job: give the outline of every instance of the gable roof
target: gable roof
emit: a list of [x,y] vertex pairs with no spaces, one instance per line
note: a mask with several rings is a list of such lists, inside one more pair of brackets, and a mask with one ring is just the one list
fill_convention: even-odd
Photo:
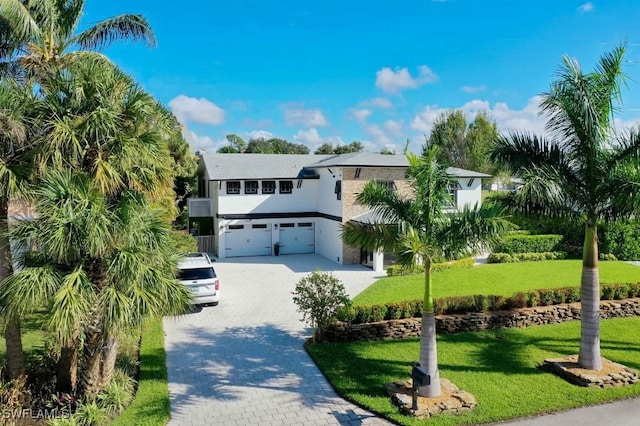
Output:
[[408,167],[408,161],[405,155],[386,155],[362,151],[352,153],[333,155],[329,155],[325,158],[311,164],[307,165],[307,168],[349,167]]
[[[199,172],[203,172],[206,167],[210,180],[253,180],[276,179],[294,179],[317,178],[318,174],[315,169],[325,168],[358,167],[364,168],[369,167],[383,168],[388,167],[404,168],[408,167],[408,161],[405,155],[386,155],[362,151],[354,153],[331,155],[299,154],[242,154],[204,153],[199,164]],[[464,169],[449,167],[446,172],[452,176],[462,178],[490,178],[490,175]]]
[[206,167],[210,180],[281,179],[307,178],[312,176],[305,174],[304,169],[306,165],[317,161],[328,156],[324,155],[292,154],[234,154],[204,153],[200,161],[199,171]]

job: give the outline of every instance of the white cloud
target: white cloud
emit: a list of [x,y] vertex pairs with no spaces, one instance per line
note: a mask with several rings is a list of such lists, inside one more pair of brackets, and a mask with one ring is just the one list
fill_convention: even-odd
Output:
[[405,89],[417,88],[422,85],[435,82],[438,78],[436,74],[426,65],[418,66],[418,74],[416,77],[412,77],[407,68],[396,69],[395,71],[388,67],[384,67],[380,70],[376,72],[376,80],[375,85],[386,93],[396,94]]
[[219,148],[227,144],[227,139],[215,140],[209,136],[205,136],[199,135],[189,129],[185,126],[182,130],[182,134],[185,139],[189,144],[193,151],[198,151],[215,152]]
[[372,113],[372,111],[368,109],[353,109],[350,114],[353,119],[363,124]]
[[243,135],[247,138],[244,140],[257,139],[263,139],[267,140],[273,138],[274,138],[274,134],[268,131],[264,130],[251,130],[253,131],[245,132]]
[[488,101],[475,99],[459,107],[451,108],[443,108],[433,105],[425,107],[413,120],[410,127],[414,130],[428,135],[431,131],[434,121],[442,114],[455,109],[459,109],[466,113],[469,118],[473,117],[477,113],[481,111],[486,111],[491,118],[496,121],[499,130],[504,133],[513,132],[528,132],[538,134],[544,133],[545,119],[538,116],[540,98],[536,96],[529,99],[528,103],[522,109],[518,110],[511,109],[506,103],[500,102],[494,104],[493,109]]
[[394,143],[392,138],[383,128],[376,124],[370,124],[365,127],[365,132],[371,137],[373,144],[377,145],[377,149],[373,150],[380,150],[379,146],[384,146],[389,145]]
[[223,109],[205,98],[193,98],[181,94],[169,101],[169,106],[180,123],[184,124],[191,122],[214,125],[219,125],[225,122],[225,113]]
[[384,124],[384,129],[391,135],[395,137],[399,137],[403,135],[403,130],[404,126],[402,122],[400,121],[391,120],[387,120]]
[[290,126],[295,126],[297,125],[305,127],[323,127],[328,125],[328,122],[320,109],[307,109],[288,106],[284,109],[285,123]]
[[461,90],[466,93],[477,93],[486,91],[487,89],[486,85],[481,85],[479,86],[463,86],[462,85]]
[[589,2],[583,4],[578,7],[578,11],[583,13],[587,13],[593,11],[595,6],[594,5],[593,3]]
[[388,99],[383,97],[376,97],[362,102],[361,105],[363,106],[379,108],[384,109],[388,109],[393,107],[393,103]]
[[315,146],[323,144],[323,140],[320,136],[316,128],[311,128],[307,130],[300,130],[292,137],[296,143],[300,143],[311,146]]

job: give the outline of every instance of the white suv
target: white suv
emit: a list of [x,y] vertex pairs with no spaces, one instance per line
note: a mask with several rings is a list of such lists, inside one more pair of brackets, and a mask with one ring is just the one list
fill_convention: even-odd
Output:
[[194,296],[194,304],[208,304],[217,305],[220,297],[220,285],[211,260],[206,253],[188,253],[178,266],[179,269],[177,278],[180,282],[191,290]]

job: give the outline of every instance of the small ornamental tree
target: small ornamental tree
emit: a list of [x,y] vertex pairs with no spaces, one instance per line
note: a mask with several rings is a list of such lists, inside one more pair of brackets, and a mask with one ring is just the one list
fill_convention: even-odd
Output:
[[332,274],[317,270],[309,275],[302,278],[297,284],[295,290],[291,293],[294,295],[293,300],[298,307],[298,312],[302,313],[302,320],[314,328],[313,341],[317,339],[321,339],[323,333],[327,328],[339,307],[350,305],[350,301],[346,294],[344,286],[342,282]]

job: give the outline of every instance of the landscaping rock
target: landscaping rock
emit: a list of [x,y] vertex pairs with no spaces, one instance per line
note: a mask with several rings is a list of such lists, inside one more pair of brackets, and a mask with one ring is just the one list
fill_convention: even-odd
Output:
[[390,396],[393,404],[399,407],[401,413],[421,418],[427,418],[438,414],[447,413],[456,414],[474,409],[477,405],[476,398],[471,394],[460,389],[450,381],[444,378],[440,378],[442,394],[438,397],[434,398],[429,398],[418,396],[418,409],[413,411],[412,402],[412,390],[411,381],[403,382],[397,382],[385,384],[385,390]]
[[639,379],[637,370],[632,369],[621,364],[613,362],[605,358],[602,358],[602,370],[598,371],[590,370],[582,368],[578,365],[578,355],[573,355],[562,358],[545,359],[542,364],[537,367],[553,373],[576,385],[587,387],[599,387],[603,388],[624,386],[638,383]]

